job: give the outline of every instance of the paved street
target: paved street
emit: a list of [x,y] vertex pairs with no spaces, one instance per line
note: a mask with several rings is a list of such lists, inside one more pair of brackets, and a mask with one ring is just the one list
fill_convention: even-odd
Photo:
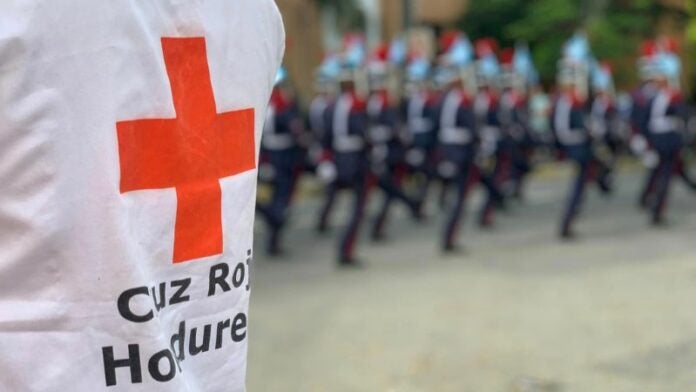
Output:
[[[396,209],[389,231],[391,240],[383,245],[361,241],[360,254],[368,267],[357,271],[338,270],[333,263],[335,236],[317,237],[312,230],[318,200],[305,197],[295,210],[287,240],[288,260],[269,260],[262,251],[263,228],[258,228],[251,306],[248,388],[251,392],[282,391],[458,391],[696,391],[696,199],[678,180],[673,189],[670,213],[672,225],[666,229],[649,228],[647,217],[634,206],[641,177],[636,169],[624,169],[617,179],[617,191],[613,197],[605,200],[592,188],[576,230],[582,235],[575,243],[559,243],[554,234],[568,183],[566,167],[531,180],[525,204],[512,204],[509,212],[498,214],[496,230],[483,232],[474,227],[470,218],[461,236],[466,252],[455,257],[443,257],[435,244],[441,227],[436,205],[428,206],[433,219],[421,226],[412,223],[402,208]],[[477,192],[469,206],[477,207],[480,196]]]

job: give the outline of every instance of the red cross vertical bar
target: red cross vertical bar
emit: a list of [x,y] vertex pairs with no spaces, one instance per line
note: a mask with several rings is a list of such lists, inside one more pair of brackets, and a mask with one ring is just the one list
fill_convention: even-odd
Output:
[[204,37],[190,38],[162,38],[161,42],[167,74],[170,83],[176,117],[169,119],[142,119],[116,122],[117,129],[121,175],[120,188],[121,193],[141,190],[175,188],[177,197],[177,207],[174,237],[173,262],[177,263],[222,253],[223,243],[220,179],[255,169],[254,110],[248,109],[226,112],[218,114],[210,78]]

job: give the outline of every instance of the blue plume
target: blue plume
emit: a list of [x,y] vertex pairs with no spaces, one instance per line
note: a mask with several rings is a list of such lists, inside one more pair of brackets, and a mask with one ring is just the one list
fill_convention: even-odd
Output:
[[364,43],[360,41],[353,44],[346,50],[344,57],[344,65],[349,68],[353,68],[353,69],[361,67],[365,60],[367,51],[366,50]]
[[564,49],[564,53],[565,57],[578,61],[587,61],[590,55],[590,51],[589,44],[585,35],[581,33],[575,33],[566,43]]
[[275,83],[276,85],[281,83],[285,81],[287,79],[288,73],[286,69],[282,66],[280,66],[276,74]]
[[430,63],[425,57],[415,59],[409,64],[406,71],[408,79],[415,81],[422,81],[427,79],[430,69]]
[[318,69],[318,77],[322,79],[328,80],[332,80],[336,79],[340,75],[341,69],[341,65],[339,60],[337,56],[331,55],[326,58],[320,65]]
[[611,76],[608,71],[598,66],[592,76],[592,85],[595,90],[606,90],[610,88],[611,84]]
[[448,60],[450,64],[454,66],[463,67],[469,64],[473,60],[474,56],[474,51],[470,41],[464,37],[459,37],[456,41],[452,46],[446,55]]
[[513,67],[516,73],[523,75],[527,78],[532,72],[534,67],[532,62],[531,57],[528,46],[525,44],[517,44],[515,50],[513,58]]
[[395,39],[391,42],[389,50],[388,61],[393,64],[398,65],[405,63],[407,55],[408,50],[405,38],[400,37]]
[[500,72],[500,68],[497,60],[494,55],[489,55],[491,56],[487,56],[480,60],[479,65],[479,70],[480,74],[486,78],[491,79],[495,78]]
[[678,78],[681,73],[681,63],[679,57],[671,53],[660,53],[654,60],[657,70],[662,74],[668,78]]
[[443,86],[449,83],[457,77],[457,72],[449,67],[445,67],[441,66],[436,68],[433,77],[433,79],[437,85]]

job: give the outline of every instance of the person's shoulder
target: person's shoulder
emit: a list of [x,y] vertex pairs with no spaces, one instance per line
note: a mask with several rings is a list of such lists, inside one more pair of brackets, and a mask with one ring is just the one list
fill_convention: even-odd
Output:
[[223,19],[231,31],[238,29],[241,36],[229,37],[233,39],[252,42],[256,45],[261,45],[260,49],[268,49],[273,51],[277,62],[281,63],[285,50],[286,39],[283,19],[275,0],[218,0],[217,2],[210,2],[209,9],[217,8],[220,12],[214,12],[214,18],[217,18],[216,24],[220,23],[219,19]]

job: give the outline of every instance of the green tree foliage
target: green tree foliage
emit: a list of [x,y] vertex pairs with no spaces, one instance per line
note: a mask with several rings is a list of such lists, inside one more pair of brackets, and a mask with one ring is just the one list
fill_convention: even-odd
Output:
[[489,0],[487,1],[471,1],[470,6],[464,17],[459,24],[460,29],[467,32],[472,38],[489,37],[493,37],[499,40],[502,47],[515,45],[514,37],[509,36],[505,30],[508,25],[515,21],[522,19],[525,13],[525,2],[518,0]]
[[504,33],[508,39],[521,40],[528,42],[532,51],[532,55],[540,73],[542,80],[549,81],[554,79],[557,61],[563,44],[576,30],[582,26],[581,9],[581,2],[577,0],[533,0],[525,2],[525,8],[522,18],[512,21],[505,26]]
[[462,20],[459,27],[471,35],[473,39],[483,36],[491,36],[497,38],[504,46],[508,46],[519,40],[529,42],[534,59],[543,80],[547,82],[554,81],[557,63],[563,43],[576,31],[581,30],[588,35],[593,52],[596,57],[611,62],[615,69],[618,84],[624,84],[631,81],[635,72],[634,57],[642,41],[654,35],[657,21],[667,13],[680,13],[656,0],[490,0],[488,1],[472,1],[468,13]]
[[313,0],[321,9],[330,8],[338,17],[336,18],[338,31],[345,32],[361,30],[365,28],[365,19],[364,15],[357,4],[355,0]]
[[696,101],[696,89],[694,85],[696,81],[696,0],[688,0],[687,5],[688,19],[686,48],[688,69],[687,70],[689,79],[692,83],[691,95],[693,100]]

